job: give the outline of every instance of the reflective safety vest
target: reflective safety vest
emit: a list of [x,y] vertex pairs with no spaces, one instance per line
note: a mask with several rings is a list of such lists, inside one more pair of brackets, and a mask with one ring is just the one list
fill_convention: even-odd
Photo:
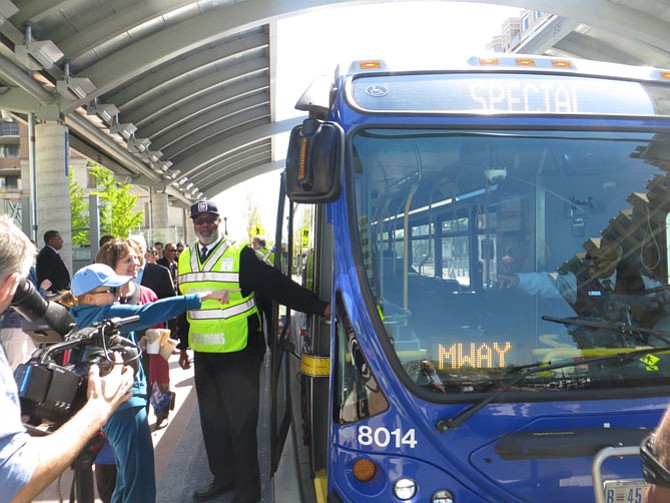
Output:
[[[248,325],[247,320],[249,316],[259,316],[253,292],[246,297],[240,292],[230,293],[230,303],[225,305],[211,299],[203,302],[200,309],[188,311],[187,316],[190,325],[189,332],[189,347],[195,351],[213,353],[223,353],[239,351],[247,346]],[[184,294],[225,289],[239,289],[239,277],[240,253],[243,247],[234,245],[224,238],[209,254],[204,262],[201,261],[197,242],[183,251],[179,258],[179,273],[178,280],[180,293]]]
[[258,249],[253,249],[259,259],[268,265],[274,266],[274,253],[272,253],[271,249],[265,248]]

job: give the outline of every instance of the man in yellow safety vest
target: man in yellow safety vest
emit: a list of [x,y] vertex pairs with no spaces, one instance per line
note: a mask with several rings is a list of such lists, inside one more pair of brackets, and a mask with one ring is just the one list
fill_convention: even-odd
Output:
[[180,364],[184,369],[190,366],[187,345],[194,351],[194,374],[204,443],[213,480],[209,485],[193,494],[194,501],[208,501],[228,492],[234,492],[234,503],[257,503],[260,499],[260,475],[257,454],[256,429],[259,409],[260,369],[266,347],[260,314],[255,299],[256,294],[272,299],[293,309],[312,314],[330,316],[330,305],[262,261],[250,247],[233,245],[219,230],[221,219],[216,202],[201,199],[192,205],[190,211],[197,241],[180,255],[178,281],[180,290],[183,294],[206,290],[225,288],[231,290],[230,301],[223,309],[215,302],[204,302],[201,308],[187,313],[189,323],[188,342],[182,338],[180,345]]

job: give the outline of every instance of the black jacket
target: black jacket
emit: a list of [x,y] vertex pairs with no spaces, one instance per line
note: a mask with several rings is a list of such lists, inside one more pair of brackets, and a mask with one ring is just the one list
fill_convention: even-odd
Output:
[[48,289],[53,292],[58,292],[70,289],[70,274],[61,257],[55,250],[48,246],[44,246],[40,251],[36,258],[37,286],[39,286],[44,279],[49,279],[53,285]]
[[177,262],[170,264],[166,258],[162,257],[156,261],[156,264],[164,267],[168,269],[172,278],[173,282],[176,288],[177,281],[176,283],[177,278],[178,264]]
[[159,299],[175,296],[176,294],[174,286],[168,269],[160,265],[150,263],[146,263],[142,274],[141,285],[149,288],[154,291]]

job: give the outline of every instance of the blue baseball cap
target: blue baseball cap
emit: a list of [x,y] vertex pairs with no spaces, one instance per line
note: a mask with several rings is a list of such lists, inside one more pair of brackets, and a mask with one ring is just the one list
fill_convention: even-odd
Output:
[[216,204],[213,200],[199,200],[192,204],[190,208],[190,214],[191,220],[201,214],[206,213],[212,214],[218,217],[219,213],[218,208]]
[[112,268],[105,264],[96,263],[87,266],[77,271],[74,276],[71,285],[72,293],[77,297],[89,292],[98,287],[102,286],[119,287],[129,282],[133,278],[130,276],[124,276],[116,274]]

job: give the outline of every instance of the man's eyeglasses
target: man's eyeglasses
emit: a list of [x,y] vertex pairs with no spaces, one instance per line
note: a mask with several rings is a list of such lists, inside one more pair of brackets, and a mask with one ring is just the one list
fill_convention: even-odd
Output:
[[193,221],[194,225],[210,225],[215,223],[218,219],[219,218],[214,217],[211,217],[207,218],[202,218],[194,219]]
[[163,251],[170,252],[175,252],[178,250],[175,248],[167,248]]
[[117,287],[112,287],[110,288],[105,290],[93,291],[89,293],[91,294],[111,294],[116,295],[118,292],[119,288]]

